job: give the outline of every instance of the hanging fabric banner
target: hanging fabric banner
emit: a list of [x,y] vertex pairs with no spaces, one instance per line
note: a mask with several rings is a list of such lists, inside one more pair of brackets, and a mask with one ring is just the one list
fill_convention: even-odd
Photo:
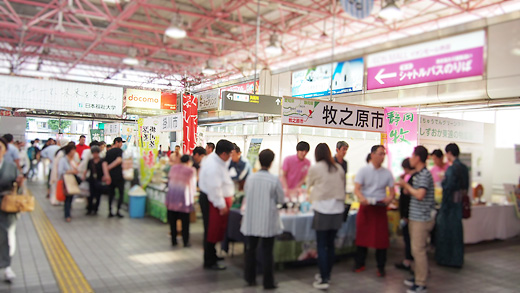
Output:
[[91,141],[104,141],[104,130],[102,129],[91,129],[90,131]]
[[145,188],[151,180],[153,176],[153,168],[158,154],[159,134],[159,119],[155,117],[149,118],[141,118],[138,120],[139,134],[139,147],[141,159],[140,160],[141,172],[141,176],[140,181],[143,188]]
[[191,155],[193,150],[196,146],[197,133],[198,121],[198,113],[197,115],[198,108],[197,97],[190,94],[183,94],[183,153]]
[[406,158],[410,157],[418,141],[418,125],[417,108],[406,108],[390,107],[385,109],[385,114],[386,142],[388,166],[394,177],[396,177],[403,173],[401,166],[402,161]]

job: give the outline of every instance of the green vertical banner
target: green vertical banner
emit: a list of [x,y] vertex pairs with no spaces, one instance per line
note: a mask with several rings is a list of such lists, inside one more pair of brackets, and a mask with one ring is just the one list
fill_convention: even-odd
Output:
[[102,129],[92,129],[91,128],[90,133],[91,142],[94,141],[104,141],[104,130]]
[[261,145],[263,139],[261,138],[253,138],[250,143],[247,155],[247,158],[253,168],[255,168],[254,167],[260,151]]
[[159,122],[158,118],[150,117],[152,118],[141,118],[138,120],[139,136],[140,164],[141,169],[140,172],[141,176],[140,181],[143,188],[145,188],[150,183],[153,176],[153,168],[155,164],[158,153],[159,135],[159,130],[158,128]]

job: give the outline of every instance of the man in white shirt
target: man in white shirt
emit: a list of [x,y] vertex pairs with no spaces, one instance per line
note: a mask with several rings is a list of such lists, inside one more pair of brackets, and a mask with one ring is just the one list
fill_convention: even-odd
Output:
[[[223,238],[222,231],[224,231],[227,224],[227,216],[232,197],[234,193],[234,184],[229,174],[228,165],[230,154],[234,147],[233,143],[227,140],[220,140],[217,144],[215,152],[209,155],[201,166],[199,176],[199,183],[200,193],[199,202],[203,216],[204,228],[204,268],[214,270],[225,270],[225,266],[218,264],[218,258],[216,254],[215,244],[218,240]],[[210,227],[210,219],[211,209],[213,212],[211,219],[211,230]],[[219,215],[213,215],[217,209]]]
[[[378,268],[377,273],[379,277],[385,277],[386,252],[389,245],[388,218],[387,219],[386,206],[395,198],[394,181],[391,172],[382,166],[386,154],[385,147],[381,145],[374,145],[371,150],[371,160],[369,164],[361,169],[357,174],[355,180],[355,193],[361,205],[360,206],[356,220],[356,242],[357,250],[355,272],[361,272],[365,270],[365,262],[368,248],[375,248]],[[387,197],[387,187],[389,191],[389,197]]]
[[49,198],[50,192],[50,180],[52,169],[53,164],[56,154],[60,149],[60,145],[55,144],[51,140],[51,144],[50,144],[41,151],[41,158],[48,159],[49,161],[49,170],[47,178],[47,185],[48,189],[47,194],[47,198]]

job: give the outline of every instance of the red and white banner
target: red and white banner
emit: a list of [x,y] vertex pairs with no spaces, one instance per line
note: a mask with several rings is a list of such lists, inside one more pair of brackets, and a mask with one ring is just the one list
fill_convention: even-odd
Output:
[[198,120],[197,112],[198,108],[197,98],[195,96],[188,94],[183,94],[183,154],[192,154],[193,150],[196,146]]

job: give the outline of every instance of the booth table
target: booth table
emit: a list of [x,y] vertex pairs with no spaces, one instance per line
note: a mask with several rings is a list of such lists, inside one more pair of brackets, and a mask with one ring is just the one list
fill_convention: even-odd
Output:
[[147,194],[146,209],[146,214],[157,219],[158,219],[164,223],[167,223],[167,208],[165,204],[165,201],[167,189],[166,184],[162,183],[161,184],[149,183],[145,190]]
[[499,239],[502,240],[510,238],[515,236],[520,235],[520,220],[516,214],[515,207],[512,205],[506,205],[504,206],[472,206],[471,213],[471,217],[468,219],[463,219],[464,241],[465,244],[473,244],[483,241]]
[[[274,257],[275,263],[280,263],[298,261],[309,259],[316,258],[316,232],[312,228],[313,213],[306,213],[302,214],[281,214],[280,216],[283,226],[284,233],[276,238],[274,249]],[[347,220],[338,231],[336,241],[336,254],[347,254],[355,251],[354,241],[356,230],[356,221],[357,211],[350,211],[349,216]],[[225,239],[221,244],[222,250],[227,252],[229,249],[229,244],[235,242],[245,242],[245,237],[240,231],[242,216],[239,210],[231,209],[229,216],[228,225]]]

